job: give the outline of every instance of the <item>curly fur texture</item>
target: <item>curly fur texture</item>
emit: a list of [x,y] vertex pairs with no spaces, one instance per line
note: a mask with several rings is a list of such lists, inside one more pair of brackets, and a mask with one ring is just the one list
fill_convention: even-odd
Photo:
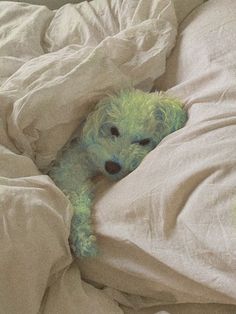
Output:
[[162,93],[147,93],[137,90],[125,90],[114,96],[108,97],[97,104],[94,111],[89,114],[83,128],[79,139],[69,147],[51,170],[49,174],[58,186],[69,197],[74,209],[74,215],[72,219],[70,239],[71,247],[76,256],[93,256],[97,254],[96,239],[92,232],[91,217],[91,211],[94,186],[90,179],[98,174],[102,174],[112,180],[118,180],[130,173],[137,167],[148,153],[157,146],[164,137],[184,126],[187,119],[186,113],[181,102]]

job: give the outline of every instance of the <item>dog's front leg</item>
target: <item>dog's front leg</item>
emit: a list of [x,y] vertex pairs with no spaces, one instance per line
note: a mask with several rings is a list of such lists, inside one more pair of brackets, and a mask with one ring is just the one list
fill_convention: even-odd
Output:
[[74,252],[76,256],[95,256],[97,253],[96,239],[93,233],[91,218],[91,211],[93,199],[93,186],[92,182],[88,179],[82,185],[79,191],[70,193],[69,197],[74,209],[74,214],[72,218],[71,224],[70,241],[71,247]]
[[64,153],[55,166],[50,170],[49,174],[56,184],[68,197],[73,207],[74,211],[71,224],[70,241],[71,246],[76,256],[95,256],[97,251],[96,246],[96,240],[94,234],[93,236],[91,221],[91,211],[93,196],[93,185],[90,179],[93,175],[93,171],[87,161],[87,156],[77,145],[64,152]]

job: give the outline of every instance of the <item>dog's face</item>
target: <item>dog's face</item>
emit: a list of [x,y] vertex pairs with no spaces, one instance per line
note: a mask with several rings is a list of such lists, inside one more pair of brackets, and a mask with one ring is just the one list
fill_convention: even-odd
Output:
[[136,168],[150,151],[156,147],[163,137],[183,126],[186,120],[186,113],[182,108],[182,104],[178,101],[159,94],[150,94],[135,90],[130,90],[122,92],[116,96],[110,97],[99,103],[94,110],[88,117],[83,128],[82,135],[82,144],[85,146],[93,165],[97,171],[102,173],[113,180],[118,180],[125,176]]

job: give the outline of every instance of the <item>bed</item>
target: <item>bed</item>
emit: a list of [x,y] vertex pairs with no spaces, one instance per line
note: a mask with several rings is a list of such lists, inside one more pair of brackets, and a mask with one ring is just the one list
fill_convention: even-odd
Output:
[[[232,0],[187,1],[153,0],[148,2],[143,0],[95,1],[67,4],[55,10],[39,5],[4,1],[0,2],[0,195],[1,202],[0,221],[0,313],[81,314],[111,314],[212,313],[227,314],[236,312],[236,210],[235,185],[236,126],[235,59],[236,3]],[[147,91],[164,90],[182,100],[188,112],[188,122],[184,128],[168,136],[148,155],[134,172],[115,184],[101,181],[94,208],[95,229],[102,254],[95,258],[73,259],[68,243],[72,209],[68,200],[47,175],[47,171],[58,152],[78,130],[79,125],[96,103],[107,91],[112,92],[128,86],[133,86]]]

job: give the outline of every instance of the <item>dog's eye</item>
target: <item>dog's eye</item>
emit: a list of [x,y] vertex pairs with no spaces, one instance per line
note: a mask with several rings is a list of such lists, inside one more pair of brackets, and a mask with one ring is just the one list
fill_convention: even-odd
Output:
[[147,139],[140,140],[138,143],[139,145],[144,146],[149,144],[150,143],[150,139],[147,138]]
[[112,135],[118,137],[120,134],[118,129],[116,128],[118,127],[113,127],[115,126],[111,127],[110,131]]

